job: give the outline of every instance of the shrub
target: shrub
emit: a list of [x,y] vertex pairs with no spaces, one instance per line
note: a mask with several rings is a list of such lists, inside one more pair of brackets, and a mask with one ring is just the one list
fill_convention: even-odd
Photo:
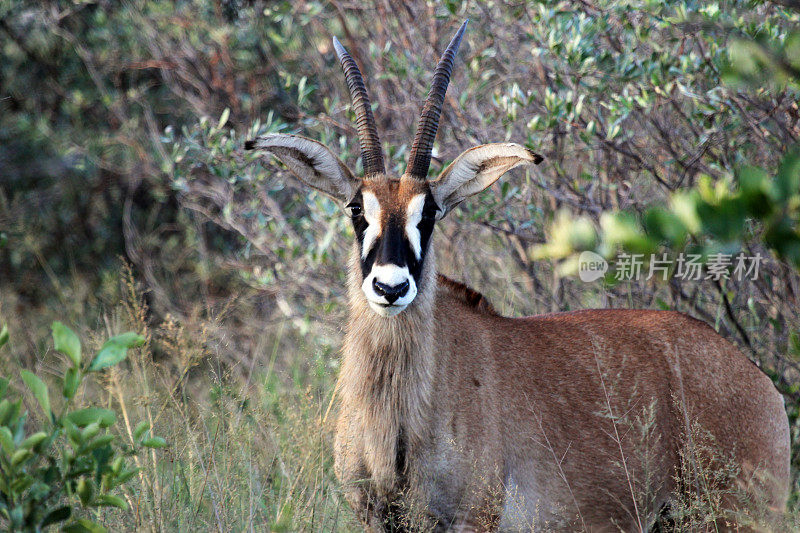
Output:
[[[92,359],[82,358],[80,341],[75,333],[59,321],[51,325],[55,349],[65,355],[71,364],[59,378],[59,395],[63,400],[59,410],[51,403],[51,389],[36,375],[26,370],[20,372],[22,380],[36,400],[44,416],[33,421],[28,419],[21,393],[15,393],[9,379],[0,376],[0,525],[11,531],[40,531],[49,526],[65,523],[63,530],[69,532],[87,532],[106,531],[103,527],[87,517],[91,509],[101,507],[129,508],[127,502],[116,492],[139,471],[127,459],[138,454],[141,447],[158,448],[166,446],[165,439],[151,435],[149,423],[140,423],[132,433],[131,443],[127,443],[112,431],[116,421],[115,411],[95,406],[77,408],[73,404],[82,383],[88,374],[116,365],[126,358],[128,349],[143,344],[144,338],[133,332],[124,333],[108,340]],[[4,326],[0,334],[0,349],[9,339],[8,329]]]

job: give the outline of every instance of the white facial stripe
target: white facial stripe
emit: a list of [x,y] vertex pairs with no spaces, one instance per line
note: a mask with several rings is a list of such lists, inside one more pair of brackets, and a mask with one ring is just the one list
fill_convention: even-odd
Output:
[[366,258],[381,232],[380,222],[381,212],[381,207],[375,195],[368,191],[362,193],[363,201],[364,217],[368,224],[364,234],[361,256],[362,260]]
[[409,242],[417,260],[421,259],[421,235],[418,226],[422,218],[422,212],[426,196],[424,193],[415,196],[411,199],[407,207],[405,231]]

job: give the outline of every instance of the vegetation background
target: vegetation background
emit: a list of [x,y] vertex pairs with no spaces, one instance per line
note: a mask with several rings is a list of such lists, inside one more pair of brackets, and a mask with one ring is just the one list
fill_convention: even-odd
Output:
[[[800,17],[797,2],[609,0],[495,2],[178,0],[0,1],[0,325],[7,322],[11,335],[0,362],[0,372],[21,392],[20,369],[28,369],[51,384],[69,362],[50,347],[49,326],[55,319],[67,323],[93,351],[109,336],[133,329],[147,339],[122,366],[94,376],[77,400],[149,421],[170,446],[143,455],[140,474],[123,490],[128,509],[86,511],[111,531],[351,530],[357,527],[331,472],[332,394],[345,311],[345,260],[352,232],[334,202],[299,185],[283,167],[242,151],[244,139],[269,131],[298,132],[326,143],[355,169],[360,165],[347,88],[329,38],[337,34],[363,69],[391,170],[400,172],[437,57],[461,21],[471,18],[445,105],[431,174],[473,144],[511,140],[529,145],[547,158],[538,168],[512,173],[449,216],[437,229],[439,268],[484,293],[502,313],[517,315],[592,307],[640,307],[683,310],[710,323],[770,375],[786,399],[794,443],[794,509],[800,496],[800,275],[800,157],[794,147],[800,134]],[[760,253],[767,258],[757,280],[654,280],[581,282],[574,274],[576,252],[594,250],[611,259],[619,250],[666,253]]]

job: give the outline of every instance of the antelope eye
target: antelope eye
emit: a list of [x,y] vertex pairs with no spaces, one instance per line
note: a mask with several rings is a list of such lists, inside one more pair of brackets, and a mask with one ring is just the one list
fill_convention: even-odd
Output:
[[345,206],[345,210],[348,215],[352,218],[356,218],[362,215],[362,206],[356,203],[352,203]]

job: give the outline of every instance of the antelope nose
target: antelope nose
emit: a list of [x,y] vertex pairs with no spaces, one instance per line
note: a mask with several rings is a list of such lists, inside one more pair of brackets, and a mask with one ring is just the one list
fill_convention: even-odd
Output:
[[399,284],[393,286],[385,284],[373,279],[373,290],[379,295],[384,297],[390,305],[393,303],[399,298],[403,296],[408,292],[409,286],[408,279]]

